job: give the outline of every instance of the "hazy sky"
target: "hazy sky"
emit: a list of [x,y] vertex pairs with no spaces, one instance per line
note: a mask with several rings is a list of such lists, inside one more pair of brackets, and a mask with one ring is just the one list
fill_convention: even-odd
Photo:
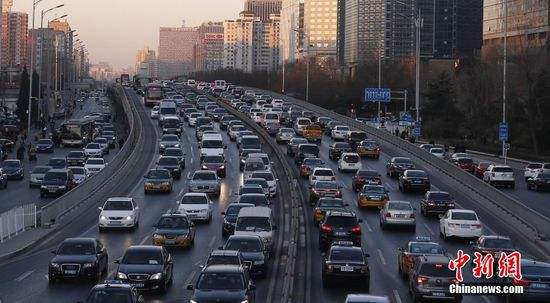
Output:
[[[146,45],[157,51],[158,44],[159,26],[181,26],[183,19],[188,26],[198,25],[203,21],[220,21],[237,18],[244,5],[244,0],[43,0],[37,7],[35,23],[38,28],[40,21],[40,11],[64,3],[65,6],[46,15],[45,20],[68,14],[68,20],[72,28],[78,30],[79,38],[84,41],[90,53],[92,62],[103,61],[109,62],[115,67],[122,67],[133,66],[136,50]],[[13,11],[23,11],[29,13],[29,29],[31,25],[32,0],[14,0]]]

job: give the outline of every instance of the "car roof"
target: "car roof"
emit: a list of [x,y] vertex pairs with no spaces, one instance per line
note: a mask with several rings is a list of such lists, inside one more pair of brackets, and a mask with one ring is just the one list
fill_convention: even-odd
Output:
[[67,238],[61,243],[79,243],[86,242],[95,243],[96,239],[95,238],[83,237],[74,237],[72,238]]
[[162,250],[162,246],[148,245],[133,245],[129,247],[128,247],[126,251],[127,253],[129,250],[146,251],[160,251]]
[[443,263],[448,264],[449,260],[449,257],[444,255],[423,255],[422,257],[421,255],[420,261],[426,263]]
[[207,194],[205,193],[189,192],[187,193],[186,194],[185,192],[184,197],[187,196],[196,196],[207,197]]
[[246,234],[242,234],[238,235],[231,235],[228,239],[227,241],[234,240],[256,240],[261,242],[262,241],[260,237],[261,236],[256,235]]
[[210,256],[239,256],[239,251],[235,250],[213,250],[210,254]]
[[239,217],[244,216],[266,217],[271,217],[271,209],[268,207],[256,206],[254,207],[248,207],[242,208],[239,212]]
[[326,216],[335,216],[352,217],[356,217],[355,213],[351,211],[341,210],[338,210],[334,211],[328,211],[326,214]]
[[134,199],[130,197],[110,197],[112,198],[108,198],[107,201],[131,201]]
[[346,298],[346,303],[361,303],[365,302],[374,303],[389,303],[390,301],[388,297],[386,296],[378,296],[362,294],[348,294]]
[[225,264],[221,265],[222,264],[217,264],[215,265],[209,265],[205,267],[202,271],[204,273],[240,273],[244,272],[244,268],[242,266],[229,264]]
[[472,210],[460,209],[450,209],[448,210],[452,213],[473,213],[475,214],[476,212]]
[[67,173],[68,171],[68,169],[51,169],[47,172],[50,173],[50,172],[54,173]]

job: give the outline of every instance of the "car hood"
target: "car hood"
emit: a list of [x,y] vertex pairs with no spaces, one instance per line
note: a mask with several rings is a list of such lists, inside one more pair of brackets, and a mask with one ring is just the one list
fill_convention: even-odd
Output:
[[37,144],[36,147],[39,148],[48,148],[54,146],[51,144]]
[[19,167],[5,167],[3,168],[4,172],[8,174],[17,172],[21,170],[23,168]]
[[172,141],[161,141],[160,144],[166,146],[174,146],[180,144],[180,142]]
[[93,255],[57,255],[50,261],[53,263],[75,263],[79,264],[84,263],[90,263],[95,262],[97,256]]
[[190,185],[194,186],[199,185],[210,185],[208,186],[214,185],[218,186],[218,181],[212,180],[191,180],[190,183]]
[[118,269],[119,272],[128,273],[144,273],[153,274],[158,273],[163,271],[163,266],[159,264],[158,265],[140,264],[119,264]]
[[200,290],[196,289],[194,292],[193,299],[194,300],[201,303],[203,302],[207,303],[214,302],[219,303],[239,303],[247,299],[246,290]]
[[181,167],[178,165],[159,165],[158,168],[161,169],[173,170],[174,169],[178,169]]
[[176,235],[185,236],[189,234],[189,229],[172,229],[158,228],[154,230],[154,234],[167,235]]

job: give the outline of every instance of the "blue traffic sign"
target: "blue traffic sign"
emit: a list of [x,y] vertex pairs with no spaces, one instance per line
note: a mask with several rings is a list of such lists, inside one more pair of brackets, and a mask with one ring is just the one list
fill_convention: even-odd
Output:
[[391,90],[387,88],[365,88],[364,99],[365,102],[390,102],[391,100]]
[[505,122],[501,122],[499,125],[499,140],[502,141],[507,141],[508,139],[508,124]]
[[412,123],[414,121],[412,116],[409,113],[405,112],[400,112],[400,120],[406,122]]
[[422,125],[418,124],[417,125],[416,124],[412,130],[412,132],[415,137],[419,137],[421,133],[421,126]]

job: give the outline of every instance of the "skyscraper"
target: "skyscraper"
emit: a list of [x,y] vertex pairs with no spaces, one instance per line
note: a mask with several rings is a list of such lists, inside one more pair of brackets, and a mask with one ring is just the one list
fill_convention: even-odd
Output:
[[245,0],[244,10],[253,13],[256,17],[260,17],[260,21],[269,21],[271,13],[280,14],[281,9],[282,5],[282,0]]
[[223,60],[224,31],[223,22],[203,22],[198,28],[199,35],[197,43],[195,46],[194,53],[195,69],[198,71],[210,71],[222,68]]
[[283,0],[282,5],[280,19],[280,40],[279,44],[280,52],[280,63],[287,62],[291,62],[295,61],[298,55],[298,51],[300,42],[300,33],[303,29],[303,24],[300,23],[300,7],[303,2],[302,0]]
[[0,0],[1,6],[1,12],[7,12],[11,11],[11,8],[13,4],[13,0]]
[[304,31],[304,48],[307,53],[312,54],[326,56],[335,56],[337,47],[337,16],[338,0],[305,0]]
[[0,64],[4,67],[15,67],[21,69],[27,64],[27,46],[28,24],[28,17],[27,13],[6,11],[2,13],[1,32],[1,48],[2,48]]
[[194,70],[194,65],[193,61],[194,55],[194,47],[198,39],[198,31],[196,27],[181,27],[177,28],[167,27],[160,27],[158,52],[159,70],[163,72],[158,76],[165,79],[186,74]]

